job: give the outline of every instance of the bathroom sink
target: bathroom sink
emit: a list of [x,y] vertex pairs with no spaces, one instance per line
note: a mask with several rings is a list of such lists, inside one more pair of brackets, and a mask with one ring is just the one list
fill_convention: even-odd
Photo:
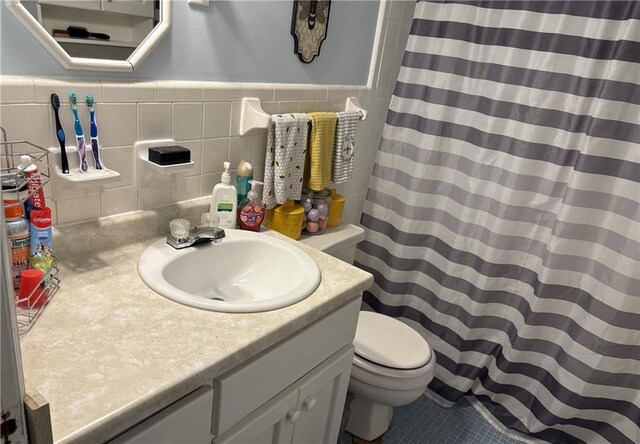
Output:
[[283,240],[265,234],[229,229],[220,243],[207,243],[179,250],[167,245],[165,238],[153,243],[142,253],[138,261],[138,272],[143,281],[153,290],[170,299],[193,307],[222,312],[260,312],[286,307],[304,299],[314,292],[321,280],[321,273],[315,261],[300,248]]

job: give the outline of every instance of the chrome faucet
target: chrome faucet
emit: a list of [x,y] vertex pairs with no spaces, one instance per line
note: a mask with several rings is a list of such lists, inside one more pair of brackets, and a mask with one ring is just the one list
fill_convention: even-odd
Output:
[[218,227],[206,226],[190,228],[190,222],[184,219],[176,219],[171,221],[170,226],[171,232],[167,238],[167,244],[176,249],[182,249],[206,242],[210,242],[219,243],[225,236],[225,231]]

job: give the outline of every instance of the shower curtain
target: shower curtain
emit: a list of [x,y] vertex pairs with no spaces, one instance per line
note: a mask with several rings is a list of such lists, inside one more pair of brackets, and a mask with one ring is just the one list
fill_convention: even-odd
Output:
[[537,439],[555,443],[640,443],[640,1],[492,1],[418,2],[400,73],[390,105],[361,221],[367,234],[357,253],[356,264],[374,275],[376,283],[363,299],[374,310],[402,319],[423,334],[435,352],[438,370],[426,393],[440,404],[448,405],[470,394],[487,414],[504,426]]

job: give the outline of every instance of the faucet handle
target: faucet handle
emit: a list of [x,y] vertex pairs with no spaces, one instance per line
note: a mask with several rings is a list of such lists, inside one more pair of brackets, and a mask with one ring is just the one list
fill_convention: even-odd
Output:
[[191,229],[191,225],[189,221],[185,219],[175,219],[170,222],[170,232],[171,236],[178,241],[184,240],[188,238]]

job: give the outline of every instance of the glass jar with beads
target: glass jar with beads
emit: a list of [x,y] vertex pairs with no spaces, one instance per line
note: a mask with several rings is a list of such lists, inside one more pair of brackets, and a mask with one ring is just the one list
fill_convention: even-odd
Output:
[[326,229],[331,202],[331,194],[330,190],[326,188],[320,191],[314,191],[303,187],[300,203],[304,208],[303,223],[303,231],[305,234],[316,235],[324,233]]

